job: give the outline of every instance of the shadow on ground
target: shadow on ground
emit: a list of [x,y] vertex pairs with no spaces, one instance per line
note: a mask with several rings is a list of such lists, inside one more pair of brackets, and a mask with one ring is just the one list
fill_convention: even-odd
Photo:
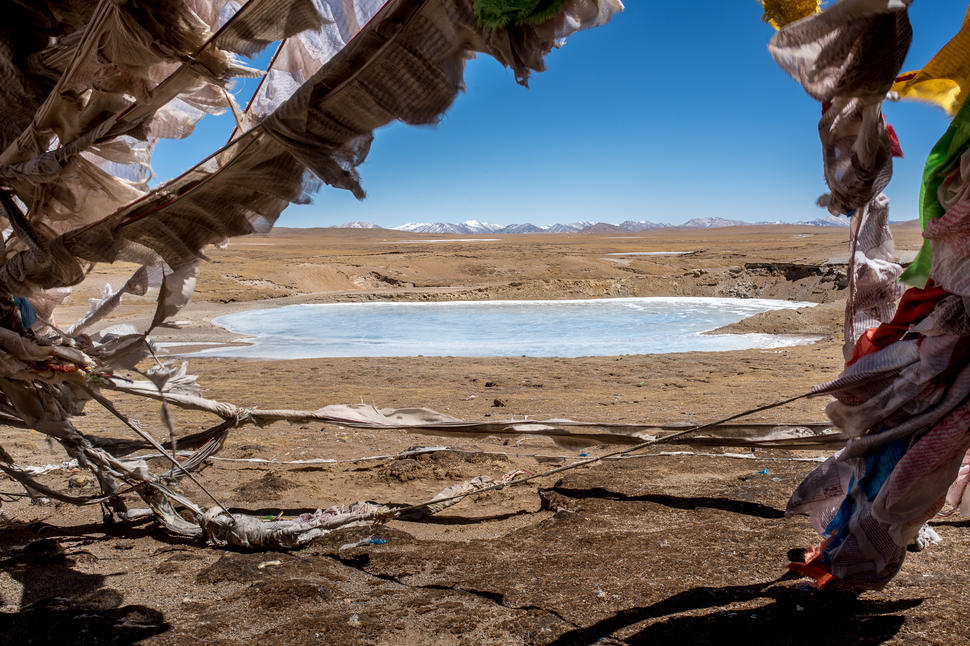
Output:
[[707,508],[731,512],[766,519],[777,519],[784,518],[784,511],[763,504],[718,497],[689,497],[660,494],[629,495],[598,487],[580,489],[557,486],[548,490],[540,490],[540,492],[553,492],[567,498],[580,499],[600,499],[624,502],[648,502],[684,510],[695,510],[699,508]]
[[[57,643],[65,644],[118,645],[133,644],[147,637],[167,631],[169,627],[161,612],[148,607],[137,605],[123,605],[123,595],[116,590],[105,587],[106,575],[84,573],[75,568],[79,562],[92,556],[81,547],[69,552],[54,538],[36,538],[42,534],[55,528],[40,524],[16,526],[0,532],[0,571],[7,573],[23,586],[20,600],[0,599],[4,605],[19,605],[19,611],[0,614],[0,635],[16,636],[16,642],[21,646]],[[84,536],[83,526],[66,535]],[[144,531],[130,528],[117,530],[122,533],[131,530],[136,536]],[[63,530],[52,532],[64,535]]]
[[[634,644],[672,643],[675,639],[686,644],[813,644],[826,643],[836,637],[840,644],[871,645],[881,644],[893,637],[905,623],[902,612],[920,605],[923,599],[887,601],[859,600],[851,596],[810,591],[804,584],[788,585],[782,583],[787,576],[772,582],[740,586],[697,587],[675,595],[649,606],[628,608],[587,627],[566,632],[550,644],[557,646],[590,644],[606,640],[621,630],[623,643]],[[748,603],[763,598],[769,602],[757,607],[732,610],[722,608],[733,604]],[[638,630],[636,624],[654,619],[658,620]],[[709,614],[696,613],[714,607],[720,608]]]

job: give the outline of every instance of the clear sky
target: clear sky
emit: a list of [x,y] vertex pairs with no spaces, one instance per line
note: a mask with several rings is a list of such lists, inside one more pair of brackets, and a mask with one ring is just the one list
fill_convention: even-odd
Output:
[[[548,71],[534,75],[528,90],[516,84],[510,71],[482,55],[466,67],[466,88],[438,126],[416,128],[395,123],[378,131],[370,155],[360,170],[368,198],[359,202],[348,192],[324,186],[311,205],[291,206],[279,220],[278,226],[328,226],[358,219],[389,227],[411,222],[454,222],[474,219],[502,225],[529,222],[537,225],[584,220],[615,222],[631,219],[679,224],[692,217],[720,217],[750,221],[801,221],[827,215],[813,203],[825,191],[817,129],[820,106],[774,63],[765,47],[774,30],[762,23],[758,0],[671,2],[626,1],[627,9],[604,27],[576,34],[547,58]],[[894,179],[888,189],[892,220],[916,219],[920,176],[928,151],[947,127],[948,117],[936,107],[918,103],[885,104],[884,111],[899,135],[906,158],[896,160]],[[904,70],[918,69],[958,31],[967,8],[967,0],[916,0],[909,11],[915,35]],[[166,180],[226,141],[232,116],[205,119],[189,142],[161,142],[155,156],[156,178]]]

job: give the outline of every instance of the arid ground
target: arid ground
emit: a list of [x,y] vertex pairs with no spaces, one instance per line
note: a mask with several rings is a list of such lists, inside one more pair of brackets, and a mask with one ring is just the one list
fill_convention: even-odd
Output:
[[[1,481],[3,521],[0,525],[0,626],[6,644],[454,644],[729,643],[952,644],[970,641],[966,619],[970,520],[952,516],[933,523],[944,542],[909,558],[889,587],[854,598],[815,592],[804,582],[786,577],[786,552],[816,540],[805,519],[782,517],[788,495],[813,465],[818,453],[758,449],[744,458],[719,455],[661,455],[660,447],[643,457],[588,466],[522,486],[479,495],[424,520],[342,529],[302,550],[284,553],[225,550],[173,539],[148,522],[104,524],[100,509],[30,504],[12,480]],[[469,419],[567,416],[574,419],[626,422],[704,422],[803,392],[839,373],[847,232],[843,229],[773,226],[643,233],[495,236],[499,240],[449,241],[456,237],[355,230],[280,230],[210,251],[193,303],[177,317],[182,326],[156,335],[163,343],[222,343],[233,337],[208,321],[223,313],[295,303],[370,300],[516,299],[683,295],[788,298],[823,303],[817,308],[760,315],[726,330],[798,333],[824,337],[816,344],[783,349],[568,359],[435,357],[264,361],[189,359],[208,396],[246,406],[304,408],[362,401],[384,407],[421,406]],[[289,460],[391,455],[414,446],[446,445],[452,450],[399,459],[305,465],[213,461],[200,473],[207,487],[226,504],[270,517],[363,500],[410,504],[474,476],[543,471],[578,456],[544,439],[444,439],[393,432],[356,431],[335,426],[277,424],[267,428],[243,427],[233,433],[220,457]],[[65,459],[37,433],[0,428],[0,443],[21,463],[41,465]],[[107,279],[117,288],[131,267],[99,267],[58,313],[59,323],[78,316]],[[823,400],[811,399],[754,416],[757,421],[792,423],[823,421]],[[92,405],[78,424],[87,432],[125,438],[123,426]],[[97,491],[91,477],[63,469],[45,477],[51,485],[84,493]],[[156,406],[117,397],[118,407],[162,434]],[[898,256],[907,261],[921,243],[916,225],[896,227]],[[149,299],[131,298],[114,321],[143,322],[151,307]],[[179,432],[195,432],[212,421],[179,412]],[[684,256],[610,256],[629,251],[692,251]],[[192,483],[183,484],[186,494],[206,502]],[[169,353],[204,346],[164,346]],[[592,445],[591,456],[610,450]]]

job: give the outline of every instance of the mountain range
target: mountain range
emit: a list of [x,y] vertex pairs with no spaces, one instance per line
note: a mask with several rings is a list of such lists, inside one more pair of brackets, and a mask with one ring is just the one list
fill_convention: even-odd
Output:
[[[673,225],[643,220],[636,221],[628,220],[618,224],[587,221],[538,226],[530,223],[503,225],[497,225],[474,220],[456,223],[437,222],[433,223],[410,223],[390,228],[392,230],[415,233],[446,234],[513,234],[536,233],[585,233],[640,232],[667,228],[709,229],[727,227],[778,224],[788,224],[825,227],[848,227],[848,219],[829,215],[814,220],[791,223],[773,222],[759,222],[755,223],[716,217],[697,218],[691,219],[680,225]],[[333,228],[368,229],[378,229],[385,228],[369,222],[352,221]]]

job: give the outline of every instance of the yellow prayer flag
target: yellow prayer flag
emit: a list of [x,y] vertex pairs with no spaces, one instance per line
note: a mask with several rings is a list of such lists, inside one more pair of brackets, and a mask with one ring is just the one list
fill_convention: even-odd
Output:
[[821,12],[821,0],[760,0],[764,10],[763,21],[769,24],[776,29],[780,29],[788,24],[813,14]]
[[956,113],[970,92],[970,9],[969,7],[960,31],[920,70],[901,75],[890,91],[900,98],[924,101],[937,104],[952,116]]

